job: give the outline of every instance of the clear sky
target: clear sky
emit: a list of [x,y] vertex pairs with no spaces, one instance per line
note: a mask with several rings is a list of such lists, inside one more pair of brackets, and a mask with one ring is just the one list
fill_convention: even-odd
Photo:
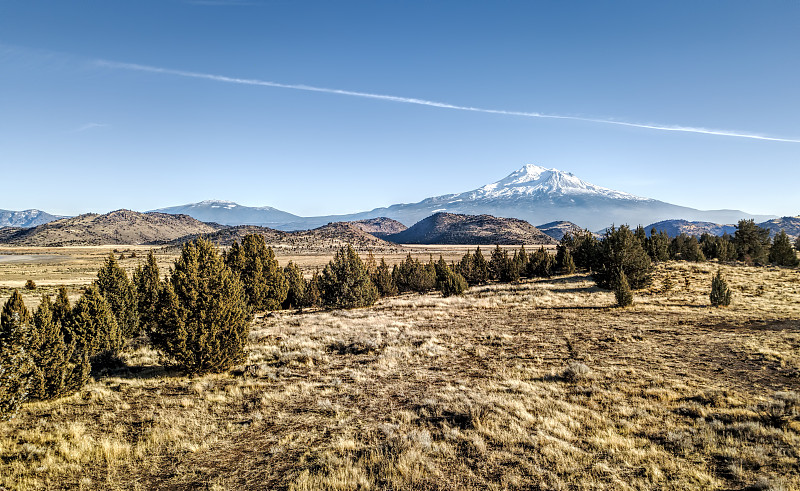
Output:
[[[347,213],[474,188],[498,180],[527,163],[566,170],[594,184],[700,209],[733,208],[759,214],[800,215],[800,1],[515,1],[89,0],[80,1],[0,0],[0,209],[37,208],[60,215],[128,208],[141,211],[209,199],[225,199],[252,206],[268,205],[299,215]],[[633,123],[657,128],[613,124],[597,120]],[[300,85],[348,92],[304,90]],[[536,115],[567,116],[577,119],[542,118]],[[468,111],[462,108],[482,108],[501,112]],[[409,98],[446,105],[418,104]]]

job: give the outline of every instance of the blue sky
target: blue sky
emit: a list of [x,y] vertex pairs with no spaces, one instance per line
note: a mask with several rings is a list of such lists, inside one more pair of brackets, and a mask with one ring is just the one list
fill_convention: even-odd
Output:
[[[735,208],[756,214],[800,215],[800,2],[715,1],[489,2],[137,0],[65,1],[0,0],[0,162],[3,178],[0,209],[38,208],[63,215],[123,208],[146,210],[218,197],[253,206],[268,205],[300,215],[346,213],[470,189],[498,180],[528,162],[569,171],[592,183],[677,204],[704,209]],[[356,96],[232,82],[235,78],[434,101],[456,106],[586,119],[557,119],[471,111]],[[796,141],[781,141],[610,124],[587,120],[618,121],[669,128],[693,128]],[[181,72],[217,76],[199,78]]]

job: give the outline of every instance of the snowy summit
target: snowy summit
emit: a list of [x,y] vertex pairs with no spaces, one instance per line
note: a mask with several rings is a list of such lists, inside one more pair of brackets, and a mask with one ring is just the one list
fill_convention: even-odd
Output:
[[471,199],[483,199],[506,198],[518,195],[534,197],[548,197],[574,195],[593,195],[616,199],[644,201],[649,199],[595,185],[582,180],[572,174],[555,169],[528,164],[499,181],[489,184],[469,193]]

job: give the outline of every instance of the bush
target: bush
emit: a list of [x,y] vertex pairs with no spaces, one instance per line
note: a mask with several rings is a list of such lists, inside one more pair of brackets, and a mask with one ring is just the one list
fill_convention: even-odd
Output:
[[731,302],[731,291],[722,275],[719,269],[717,273],[712,280],[710,298],[711,305],[715,307],[725,306],[729,306]]
[[320,288],[323,305],[330,308],[354,308],[372,305],[378,299],[378,292],[371,280],[365,265],[352,247],[348,245],[339,250],[334,257],[323,270],[320,280]]
[[26,290],[35,290],[37,287],[36,283],[33,280],[29,279],[28,279],[25,284],[24,287]]
[[191,374],[225,371],[244,360],[245,354],[244,350],[249,332],[250,316],[241,281],[226,265],[216,247],[202,238],[184,245],[181,255],[175,262],[172,273],[161,292],[159,300],[159,327],[152,337],[153,344],[165,354],[178,367]]

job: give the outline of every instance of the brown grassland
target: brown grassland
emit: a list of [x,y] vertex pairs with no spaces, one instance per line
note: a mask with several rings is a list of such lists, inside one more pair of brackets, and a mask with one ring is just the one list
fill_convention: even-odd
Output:
[[[141,343],[132,343],[125,352],[127,368],[102,374],[77,394],[59,400],[25,405],[16,418],[0,424],[0,488],[18,489],[482,489],[800,489],[800,270],[721,265],[734,293],[730,308],[711,309],[707,293],[718,265],[671,262],[657,266],[652,287],[636,293],[634,307],[615,309],[613,293],[599,289],[583,274],[472,288],[462,297],[443,298],[437,293],[380,299],[373,307],[348,311],[281,312],[255,316],[246,365],[232,373],[191,378],[163,369],[156,353]],[[71,261],[20,266],[0,265],[0,294],[31,276],[44,290],[65,281],[77,292],[81,283],[90,281],[107,249],[73,249]],[[307,272],[329,259],[300,259]],[[144,255],[144,250],[121,264],[131,269]]]

